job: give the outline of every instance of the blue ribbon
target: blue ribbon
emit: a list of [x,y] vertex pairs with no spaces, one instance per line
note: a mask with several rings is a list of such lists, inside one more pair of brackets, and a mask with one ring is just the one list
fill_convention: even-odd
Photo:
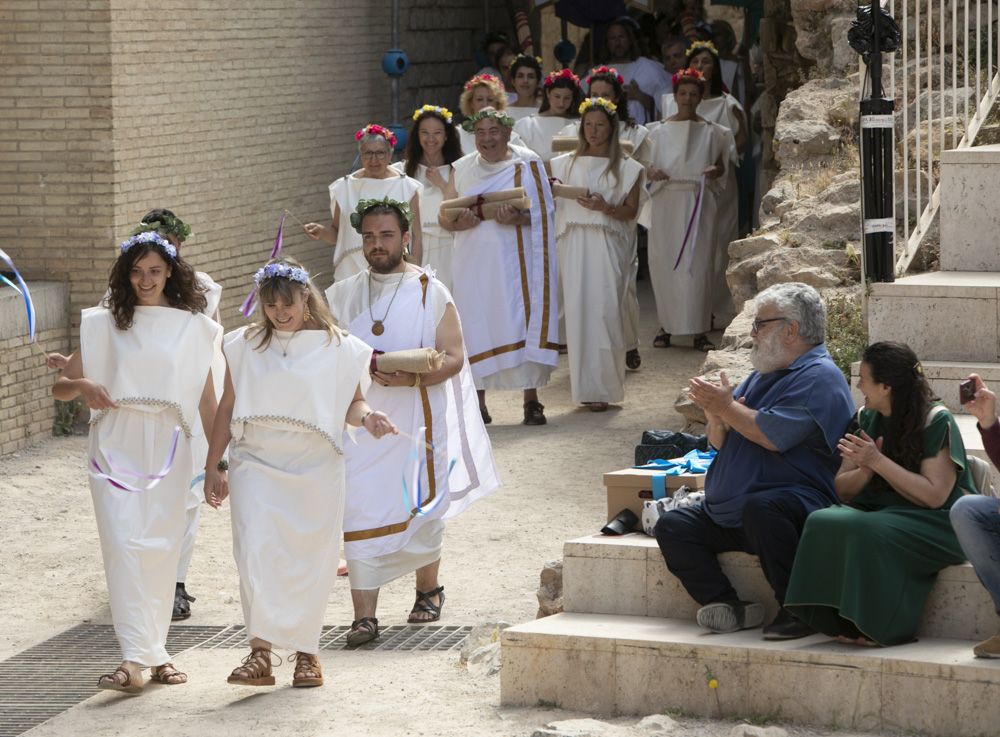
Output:
[[[680,458],[670,459],[655,459],[644,465],[634,467],[641,469],[662,471],[664,476],[669,475],[674,476],[684,474],[705,474],[718,453],[714,450],[705,451],[693,450]],[[661,498],[656,495],[656,485],[659,474],[653,476],[653,487],[654,498]]]

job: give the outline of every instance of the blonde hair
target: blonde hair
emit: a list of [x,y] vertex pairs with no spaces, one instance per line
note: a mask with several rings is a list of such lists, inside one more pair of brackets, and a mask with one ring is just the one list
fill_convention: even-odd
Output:
[[595,105],[586,110],[581,116],[580,121],[577,147],[573,154],[570,166],[570,172],[579,156],[589,153],[589,145],[585,137],[584,128],[584,122],[586,115],[599,112],[605,115],[609,123],[611,131],[608,144],[608,163],[602,176],[611,175],[617,187],[619,180],[618,171],[622,156],[618,132],[618,123],[617,116],[602,105]]
[[472,108],[472,98],[479,87],[485,87],[493,94],[494,102],[491,106],[500,111],[505,111],[507,107],[507,100],[506,93],[501,83],[495,81],[493,82],[480,78],[472,85],[463,91],[459,100],[459,108],[464,117],[469,117],[475,112]]
[[[245,335],[247,341],[260,337],[259,342],[254,350],[263,351],[269,346],[275,329],[263,308],[264,304],[280,300],[286,304],[292,304],[297,290],[306,292],[306,310],[310,315],[310,322],[316,324],[328,334],[328,342],[336,337],[338,344],[345,333],[337,324],[325,301],[317,295],[321,294],[309,277],[305,284],[286,278],[277,277],[266,279],[260,283],[257,296],[261,309],[262,321],[251,323]],[[267,264],[285,264],[294,268],[303,268],[299,262],[292,258],[271,259]]]

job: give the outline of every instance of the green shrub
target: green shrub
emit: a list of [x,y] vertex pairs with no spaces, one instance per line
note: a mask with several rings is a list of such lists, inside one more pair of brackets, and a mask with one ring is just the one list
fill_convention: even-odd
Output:
[[861,295],[837,294],[826,299],[827,317],[826,345],[834,361],[850,383],[851,377],[851,364],[859,359],[867,346],[868,338],[862,312]]

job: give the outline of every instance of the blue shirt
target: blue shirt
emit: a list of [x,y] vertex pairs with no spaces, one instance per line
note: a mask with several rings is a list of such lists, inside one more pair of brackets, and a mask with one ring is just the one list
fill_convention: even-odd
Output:
[[833,482],[841,461],[836,447],[853,417],[854,405],[847,383],[823,344],[819,344],[800,356],[787,368],[764,374],[754,371],[734,392],[734,398],[744,397],[747,406],[758,411],[756,425],[778,450],[773,452],[730,430],[706,477],[704,508],[714,522],[723,527],[739,527],[742,523],[743,508],[750,494],[780,489],[798,497],[808,512],[837,503]]

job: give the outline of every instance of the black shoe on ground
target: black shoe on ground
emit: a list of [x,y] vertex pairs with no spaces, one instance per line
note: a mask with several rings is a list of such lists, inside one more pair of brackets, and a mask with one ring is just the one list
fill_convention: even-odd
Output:
[[763,640],[787,640],[803,638],[816,633],[814,629],[794,616],[782,606],[774,620],[763,628]]
[[196,601],[195,597],[191,596],[187,593],[183,582],[176,582],[175,595],[171,621],[185,620],[191,616],[190,602]]
[[480,409],[481,415],[483,422],[487,425],[492,423],[492,418],[487,408],[481,405]]
[[697,613],[696,620],[699,625],[713,632],[721,634],[759,627],[763,623],[764,615],[763,605],[759,603],[743,601],[713,603],[700,608]]
[[547,422],[544,412],[544,406],[536,400],[526,402],[523,406],[524,412],[524,417],[523,424],[528,425],[545,425]]
[[630,370],[634,371],[639,369],[641,365],[641,358],[638,349],[633,349],[626,352],[626,367]]

